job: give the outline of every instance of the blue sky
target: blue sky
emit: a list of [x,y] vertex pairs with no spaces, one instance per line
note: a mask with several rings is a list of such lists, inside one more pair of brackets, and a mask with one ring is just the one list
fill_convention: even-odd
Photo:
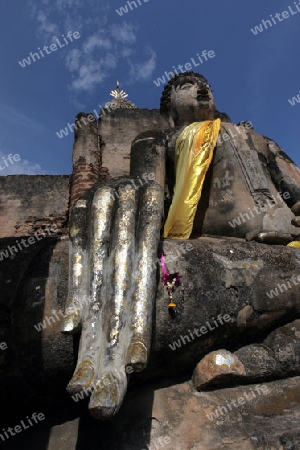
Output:
[[[196,0],[136,0],[137,7],[129,8],[126,0],[13,0],[3,2],[0,20],[0,50],[1,66],[0,81],[0,164],[10,154],[20,154],[20,161],[6,164],[0,171],[0,176],[17,173],[40,174],[70,174],[72,170],[71,162],[73,133],[61,139],[55,133],[74,121],[76,113],[97,110],[111,99],[108,92],[115,88],[116,79],[120,80],[121,88],[128,92],[128,98],[141,108],[158,108],[162,89],[153,82],[167,71],[189,62],[204,50],[213,51],[215,56],[193,69],[208,78],[214,92],[217,108],[228,113],[234,123],[244,120],[250,120],[258,132],[275,140],[300,167],[299,143],[300,131],[299,123],[300,103],[292,106],[288,100],[300,93],[299,71],[300,15],[293,0],[272,0],[241,2],[234,0],[207,2]],[[23,67],[18,63],[46,46],[48,50],[43,58]],[[250,30],[269,18],[271,14],[274,18],[272,27],[268,26],[256,35]],[[66,37],[68,32],[78,32],[80,37],[71,41]],[[120,15],[115,11],[126,5],[129,11]],[[50,45],[58,42],[62,45],[51,52]],[[292,10],[287,18],[283,19],[281,13]],[[281,20],[275,18],[277,12]]]

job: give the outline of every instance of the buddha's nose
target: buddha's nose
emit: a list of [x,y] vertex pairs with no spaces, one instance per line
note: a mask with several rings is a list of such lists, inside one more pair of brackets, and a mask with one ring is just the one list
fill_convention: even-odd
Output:
[[207,87],[203,85],[204,86],[200,86],[197,91],[197,99],[200,100],[209,100],[209,91]]

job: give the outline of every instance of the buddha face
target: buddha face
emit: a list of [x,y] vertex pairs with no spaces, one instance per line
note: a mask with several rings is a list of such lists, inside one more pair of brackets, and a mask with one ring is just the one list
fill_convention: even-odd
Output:
[[170,114],[175,126],[183,124],[206,120],[213,120],[214,118],[215,104],[213,95],[209,85],[199,79],[188,77],[182,77],[172,88],[170,98]]

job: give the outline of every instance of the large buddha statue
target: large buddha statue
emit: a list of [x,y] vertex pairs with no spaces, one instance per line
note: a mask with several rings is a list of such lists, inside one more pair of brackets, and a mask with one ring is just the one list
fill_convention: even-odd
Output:
[[300,234],[296,218],[300,212],[300,171],[274,141],[258,134],[249,123],[233,124],[227,117],[218,117],[212,92],[207,80],[199,74],[191,72],[174,76],[165,87],[161,99],[161,113],[167,117],[170,127],[162,132],[150,130],[137,136],[131,146],[130,176],[110,179],[86,191],[74,205],[70,223],[70,256],[68,308],[62,332],[73,333],[81,329],[81,338],[76,369],[67,389],[71,395],[89,389],[91,394],[89,409],[96,418],[108,418],[118,411],[126,393],[128,377],[131,372],[143,370],[147,364],[151,340],[152,316],[158,277],[153,267],[157,266],[158,250],[161,239],[188,239],[205,235],[253,240],[265,243],[286,245],[297,240]]

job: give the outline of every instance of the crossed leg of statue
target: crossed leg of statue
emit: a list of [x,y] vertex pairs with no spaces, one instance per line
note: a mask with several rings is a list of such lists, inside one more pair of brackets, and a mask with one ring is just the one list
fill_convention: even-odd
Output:
[[[74,210],[74,217],[79,217],[78,224],[71,223],[70,236],[72,232],[70,255],[70,282],[67,306],[74,309],[65,318],[62,331],[66,333],[78,329],[81,316],[82,328],[77,364],[74,374],[67,387],[68,392],[72,395],[89,389],[91,393],[89,408],[93,416],[100,419],[109,417],[116,413],[120,407],[127,389],[127,377],[126,368],[130,365],[133,371],[141,371],[147,364],[151,339],[152,317],[156,287],[156,275],[155,266],[159,241],[163,210],[163,189],[157,184],[152,182],[140,187],[128,184],[128,179],[114,180],[108,182],[96,191],[91,202],[91,211],[85,210],[91,218],[90,230],[86,229],[87,223],[83,213],[77,212],[76,208],[83,208],[80,199]],[[89,238],[83,238],[83,234],[87,235],[89,230]]]

